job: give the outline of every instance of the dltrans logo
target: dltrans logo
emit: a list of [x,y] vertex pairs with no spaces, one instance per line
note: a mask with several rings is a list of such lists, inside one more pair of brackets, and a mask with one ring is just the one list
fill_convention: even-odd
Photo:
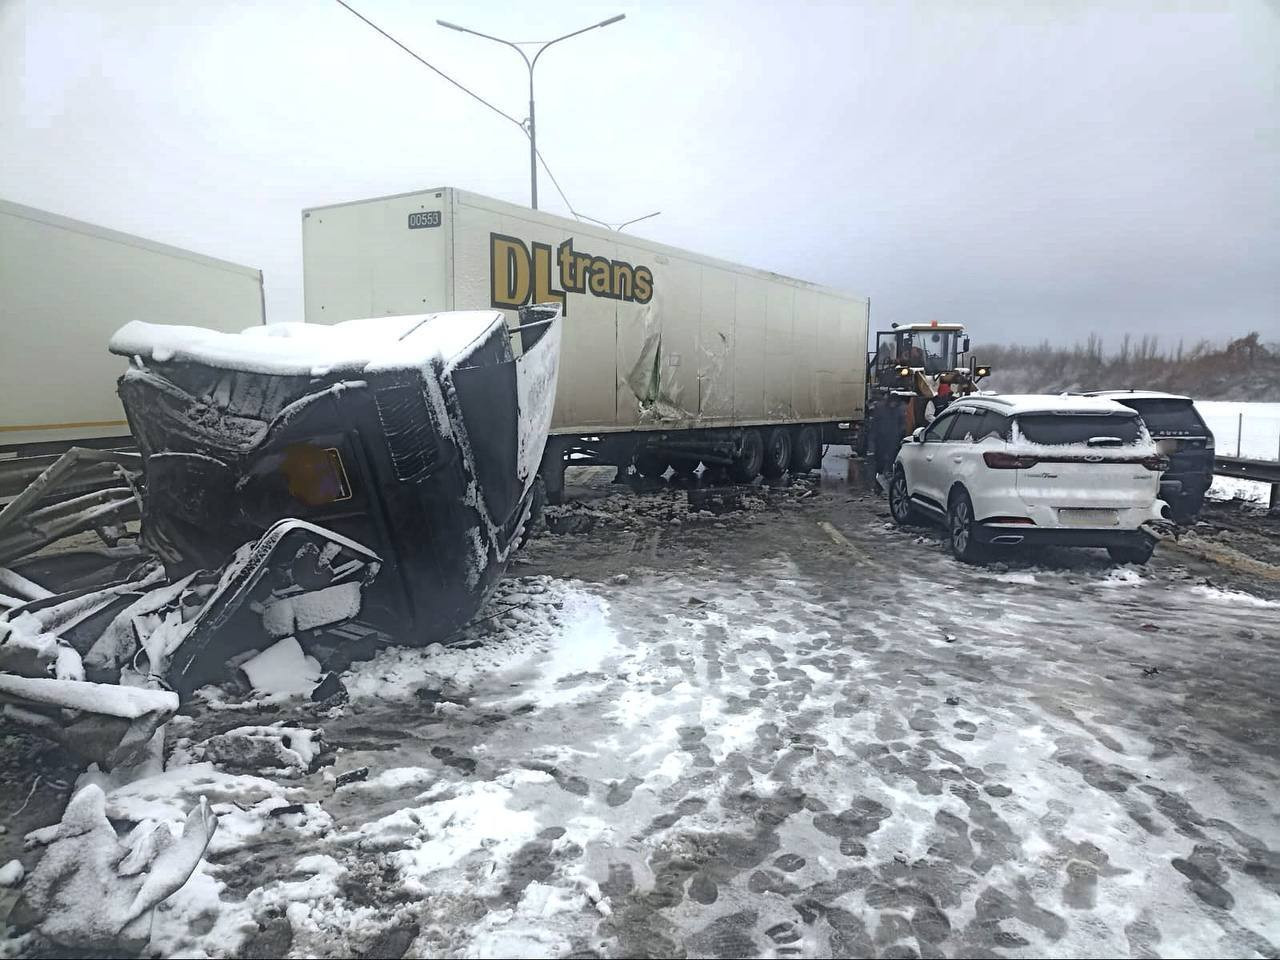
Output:
[[562,305],[564,315],[568,314],[567,293],[589,294],[602,298],[647,304],[653,296],[653,276],[649,267],[577,252],[573,249],[573,238],[566,240],[553,251],[550,245],[536,242],[528,246],[518,238],[491,232],[490,239],[491,279],[491,305],[498,308],[515,308],[526,304],[555,302]]

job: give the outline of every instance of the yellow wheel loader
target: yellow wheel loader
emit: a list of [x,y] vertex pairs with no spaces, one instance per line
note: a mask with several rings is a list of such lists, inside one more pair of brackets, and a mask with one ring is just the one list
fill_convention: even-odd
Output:
[[990,367],[978,364],[969,354],[970,342],[962,324],[933,322],[926,324],[893,324],[890,330],[876,332],[876,350],[868,354],[866,428],[862,433],[862,453],[874,456],[877,475],[888,475],[903,438],[931,420],[954,399],[977,392],[979,382],[990,374]]

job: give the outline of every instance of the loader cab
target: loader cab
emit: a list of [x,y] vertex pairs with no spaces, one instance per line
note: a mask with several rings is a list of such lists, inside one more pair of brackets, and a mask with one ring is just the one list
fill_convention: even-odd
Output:
[[969,350],[969,340],[961,324],[935,324],[917,324],[896,326],[891,330],[878,332],[874,362],[877,373],[877,380],[883,383],[898,376],[905,380],[916,370],[931,376],[958,369],[962,363],[963,356]]

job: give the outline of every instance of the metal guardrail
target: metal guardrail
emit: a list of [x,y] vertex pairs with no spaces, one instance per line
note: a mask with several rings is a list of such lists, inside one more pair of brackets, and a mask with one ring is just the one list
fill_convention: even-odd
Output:
[[1214,463],[1214,474],[1275,484],[1280,484],[1280,461],[1266,461],[1240,457],[1216,456]]
[[1232,477],[1271,484],[1269,503],[1271,509],[1280,508],[1280,461],[1266,461],[1240,457],[1216,456],[1214,462],[1214,475]]

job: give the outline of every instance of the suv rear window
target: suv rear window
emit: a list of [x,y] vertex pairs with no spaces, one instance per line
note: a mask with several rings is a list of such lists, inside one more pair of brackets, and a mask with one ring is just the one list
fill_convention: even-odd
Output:
[[1155,399],[1130,400],[1117,400],[1136,410],[1145,422],[1150,433],[1155,437],[1174,436],[1206,436],[1208,431],[1191,401],[1187,400]]
[[1122,444],[1135,443],[1141,436],[1138,415],[1103,414],[1099,415],[1046,414],[1026,414],[1017,417],[1018,426],[1024,438],[1033,443],[1052,445],[1083,444],[1097,437],[1117,438]]

